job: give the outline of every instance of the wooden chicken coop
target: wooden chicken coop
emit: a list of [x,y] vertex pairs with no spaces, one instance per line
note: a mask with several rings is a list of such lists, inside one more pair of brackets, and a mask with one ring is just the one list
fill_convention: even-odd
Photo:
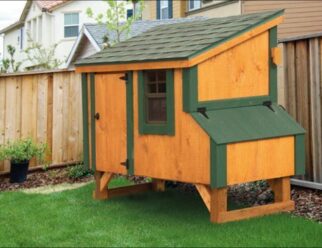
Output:
[[[96,187],[94,199],[107,199],[113,196],[138,192],[146,190],[164,190],[164,181],[169,180],[194,184],[210,213],[210,221],[220,223],[294,209],[294,203],[290,198],[290,176],[303,174],[305,157],[304,146],[304,129],[289,116],[285,109],[277,104],[277,65],[281,59],[280,51],[277,46],[277,25],[283,21],[283,10],[230,17],[198,20],[192,22],[162,25],[77,62],[76,67],[77,72],[82,73],[84,136],[84,151],[85,163],[95,169]],[[274,192],[275,202],[268,205],[229,211],[227,207],[227,187],[233,185],[258,180],[268,180]],[[143,184],[113,189],[108,189],[108,184],[114,174],[126,174],[149,177],[153,179],[152,183]]]

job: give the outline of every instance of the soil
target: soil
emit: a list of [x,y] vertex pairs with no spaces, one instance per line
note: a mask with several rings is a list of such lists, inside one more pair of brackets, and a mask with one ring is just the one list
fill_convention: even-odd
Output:
[[27,189],[34,188],[51,185],[56,185],[64,183],[68,183],[71,184],[76,183],[87,182],[93,180],[93,176],[88,176],[81,178],[74,179],[69,177],[68,176],[69,167],[63,168],[40,171],[33,172],[28,174],[26,182],[20,183],[10,183],[9,178],[5,177],[0,177],[0,191],[10,191],[22,189]]
[[[58,169],[53,169],[46,171],[38,171],[29,174],[26,181],[20,184],[12,184],[9,182],[9,178],[0,177],[0,192],[5,191],[12,191],[22,189],[28,189],[61,184],[78,184],[88,182],[93,180],[94,176],[88,176],[76,179],[68,177],[69,168],[60,168]],[[246,207],[272,203],[274,198],[271,190],[265,181],[260,181],[253,183],[248,183],[235,186],[229,188],[228,193],[229,198],[237,204]],[[298,187],[292,187],[292,198],[295,202],[296,209],[291,213],[297,216],[302,216],[322,223],[322,191]],[[192,192],[197,193],[195,187],[190,184],[167,182],[167,188],[173,188],[177,190]],[[127,178],[137,183],[143,183],[148,181],[148,179],[141,177],[136,177],[132,176]]]

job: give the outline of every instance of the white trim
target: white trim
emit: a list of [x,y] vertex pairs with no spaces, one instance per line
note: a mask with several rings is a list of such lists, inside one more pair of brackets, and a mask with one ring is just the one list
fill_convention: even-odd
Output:
[[79,46],[79,45],[82,40],[84,36],[86,36],[92,45],[93,45],[97,52],[101,51],[101,47],[99,46],[95,40],[87,30],[85,25],[83,25],[83,26],[76,41],[75,42],[70,53],[66,62],[66,68],[68,68],[70,67],[73,60],[75,56],[75,54]]

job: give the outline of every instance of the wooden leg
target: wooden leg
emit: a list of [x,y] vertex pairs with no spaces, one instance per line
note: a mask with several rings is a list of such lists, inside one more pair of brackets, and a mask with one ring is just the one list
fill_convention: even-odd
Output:
[[222,222],[221,217],[223,213],[227,212],[227,189],[226,187],[224,188],[215,189],[211,190],[210,201],[210,221],[213,222],[218,223]]
[[206,185],[195,185],[200,195],[208,209],[210,213],[210,218],[211,222],[217,223],[221,223],[245,219],[255,217],[276,213],[283,211],[289,211],[294,210],[295,205],[294,204],[290,197],[290,178],[278,178],[280,179],[268,180],[275,194],[275,203],[259,206],[235,210],[229,211],[227,209],[227,188],[212,189]]
[[152,185],[153,191],[162,192],[166,191],[165,190],[165,182],[164,180],[154,179],[153,178]]
[[274,201],[277,202],[282,202],[289,201],[291,198],[290,182],[290,178],[288,177],[284,178],[281,178],[269,180],[268,181],[269,184],[274,193]]
[[97,200],[101,200],[108,199],[108,190],[107,188],[108,184],[112,178],[113,177],[113,173],[103,172],[96,171],[94,177],[95,177],[96,185],[95,191],[93,191],[93,198]]

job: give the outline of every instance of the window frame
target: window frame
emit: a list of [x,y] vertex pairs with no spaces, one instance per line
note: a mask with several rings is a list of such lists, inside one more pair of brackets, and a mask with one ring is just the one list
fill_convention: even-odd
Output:
[[[79,34],[80,20],[80,13],[78,12],[67,12],[62,14],[64,14],[64,38],[66,39],[73,38],[77,38]],[[73,14],[77,14],[78,16],[78,23],[76,24],[65,24],[66,19],[66,15],[71,15]],[[66,36],[66,27],[77,27],[77,35],[75,36]]]
[[145,74],[151,71],[160,71],[158,70],[154,70],[138,71],[138,104],[139,110],[138,108],[139,116],[139,133],[145,135],[143,134],[166,135],[171,135],[171,136],[175,134],[175,127],[174,104],[174,83],[173,70],[168,70],[167,68],[166,73],[166,91],[165,95],[166,99],[166,122],[148,122],[147,117],[148,113],[146,91],[147,87],[146,86],[146,78]]
[[[202,1],[200,0],[190,0],[187,2],[188,6],[188,11],[192,11],[196,10],[201,9],[202,5]],[[196,2],[199,2],[199,7],[190,8],[190,5],[192,1],[195,5]]]
[[[173,17],[173,0],[157,0],[157,19],[161,20],[172,19]],[[162,15],[162,11],[163,9],[167,9],[167,18],[163,18]],[[162,6],[163,4],[163,3],[167,5],[167,7]]]

